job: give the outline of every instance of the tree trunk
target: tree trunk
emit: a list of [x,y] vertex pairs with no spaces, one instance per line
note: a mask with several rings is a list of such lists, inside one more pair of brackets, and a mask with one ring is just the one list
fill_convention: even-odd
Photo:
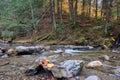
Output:
[[105,10],[105,36],[108,32],[108,28],[110,19],[110,11],[109,7],[110,9],[109,2],[106,0],[104,0]]
[[68,0],[69,10],[69,16],[71,22],[73,19],[73,4],[71,0]]
[[52,16],[54,28],[53,30],[55,31],[56,29],[56,23],[55,10],[55,1],[53,0],[51,0],[52,8]]
[[91,0],[89,2],[89,9],[88,14],[90,18],[91,15]]
[[62,0],[60,2],[60,15],[61,23],[63,23],[62,11]]
[[83,1],[82,4],[82,14],[85,15],[85,0],[81,0]]
[[76,20],[77,14],[77,6],[78,0],[76,0],[74,10],[74,24],[76,24]]
[[98,0],[94,1],[96,2],[96,6],[95,17],[97,20],[98,14]]
[[101,7],[101,19],[103,19],[103,0],[101,3],[102,6]]
[[57,14],[60,15],[60,0],[57,0]]
[[33,21],[32,24],[33,31],[32,32],[31,40],[34,42],[36,39],[35,35],[37,31],[36,30],[36,26],[34,20],[35,19],[33,6],[31,0],[29,0],[30,5],[31,15]]
[[118,0],[116,0],[117,7],[116,5],[117,11],[117,19],[119,23],[120,21],[120,1]]
[[105,21],[106,19],[105,24],[105,34],[109,33],[108,32],[108,28],[110,24],[110,21],[112,9],[111,10],[112,6],[113,0],[107,1],[109,0],[104,0],[105,8],[104,6],[105,10]]
[[[29,0],[31,13],[32,20],[34,21],[35,17],[34,16],[34,12],[33,7],[31,1],[32,0]],[[33,29],[35,30],[35,22],[32,22]]]
[[52,15],[53,17],[52,10],[52,1],[50,0],[50,21],[51,25],[53,21]]

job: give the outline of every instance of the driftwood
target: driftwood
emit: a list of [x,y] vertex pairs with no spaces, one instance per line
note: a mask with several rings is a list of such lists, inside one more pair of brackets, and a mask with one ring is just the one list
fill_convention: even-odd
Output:
[[47,39],[52,33],[52,32],[48,34],[38,38],[37,41],[37,42]]
[[4,66],[9,64],[9,62],[3,62],[5,63],[1,63],[0,66]]

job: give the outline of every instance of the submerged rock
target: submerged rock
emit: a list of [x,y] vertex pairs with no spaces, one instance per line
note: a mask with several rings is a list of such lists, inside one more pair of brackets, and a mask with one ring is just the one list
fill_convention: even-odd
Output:
[[100,58],[98,59],[106,60],[110,60],[110,57],[107,55],[102,55],[98,57]]
[[101,80],[98,76],[94,75],[88,77],[84,80]]
[[89,63],[86,65],[87,68],[91,68],[103,66],[102,62],[98,61],[93,61]]
[[111,51],[114,53],[120,53],[120,50],[114,49]]
[[51,71],[53,73],[54,77],[60,78],[65,77],[63,78],[68,78],[78,75],[82,70],[84,63],[82,60],[67,60],[63,62],[61,62],[59,66],[55,66]]

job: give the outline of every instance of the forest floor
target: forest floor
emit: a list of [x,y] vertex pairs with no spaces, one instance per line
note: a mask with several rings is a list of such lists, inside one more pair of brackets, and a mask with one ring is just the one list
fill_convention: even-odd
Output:
[[46,18],[36,26],[38,31],[37,31],[35,35],[31,35],[31,34],[24,37],[19,37],[14,41],[20,43],[24,43],[28,42],[42,44],[67,44],[84,45],[99,45],[103,46],[106,45],[107,47],[111,47],[119,33],[120,33],[120,24],[116,22],[112,23],[111,21],[111,25],[108,28],[108,32],[105,36],[104,30],[105,32],[105,28],[103,24],[104,22],[98,19],[99,20],[92,19],[94,20],[89,19],[89,18],[84,19],[84,18],[79,19],[79,17],[76,18],[78,18],[77,20],[77,24],[75,25],[69,22],[68,18],[65,17],[67,16],[63,16],[63,18],[64,24],[57,24],[56,32],[55,34],[52,30],[52,25],[50,23],[48,17],[46,20]]

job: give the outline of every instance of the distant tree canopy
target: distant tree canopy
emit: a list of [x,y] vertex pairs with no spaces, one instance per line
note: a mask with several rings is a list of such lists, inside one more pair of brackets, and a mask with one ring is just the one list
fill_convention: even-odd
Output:
[[[36,29],[37,23],[41,22],[40,21],[41,17],[43,17],[43,15],[48,15],[49,13],[49,19],[54,25],[53,29],[56,30],[58,24],[64,23],[64,20],[63,15],[68,14],[69,14],[69,20],[72,26],[77,24],[77,17],[81,15],[83,17],[95,18],[97,20],[99,19],[104,20],[105,23],[103,23],[105,28],[105,33],[107,33],[107,30],[111,21],[111,19],[118,20],[116,21],[120,22],[120,0],[0,0],[0,33],[2,37],[6,36],[7,34],[10,38],[10,34],[9,36],[8,33],[11,33],[11,35],[19,35],[24,36],[30,33],[35,30],[40,31]],[[50,7],[48,13],[44,14],[44,13],[48,7]],[[59,18],[56,18],[57,17]]]

